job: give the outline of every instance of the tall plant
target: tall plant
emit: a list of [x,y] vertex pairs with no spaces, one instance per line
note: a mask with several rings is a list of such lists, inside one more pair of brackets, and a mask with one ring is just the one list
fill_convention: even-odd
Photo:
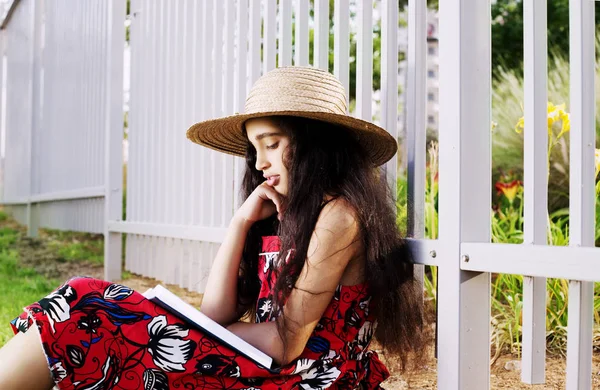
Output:
[[[523,137],[514,131],[514,126],[523,115],[524,87],[524,82],[521,71],[510,71],[499,69],[497,78],[493,81],[492,96],[492,116],[496,125],[492,134],[493,143],[492,148],[493,159],[492,163],[493,180],[497,181],[501,173],[512,170],[517,174],[522,175],[523,167]],[[549,190],[549,210],[552,212],[568,206],[569,182],[569,133],[562,135],[552,149],[548,190]],[[564,102],[563,111],[567,111],[569,104],[569,61],[562,55],[556,54],[551,61],[548,72],[548,99],[552,102]],[[600,93],[600,67],[597,63],[595,82],[596,94]],[[596,116],[596,123],[597,139],[600,140],[600,117]],[[600,98],[596,103],[596,110],[600,113]],[[560,131],[558,127],[554,129]]]

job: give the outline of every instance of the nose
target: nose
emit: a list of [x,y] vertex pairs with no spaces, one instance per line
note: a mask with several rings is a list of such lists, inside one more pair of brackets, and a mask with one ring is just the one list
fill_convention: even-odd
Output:
[[263,171],[269,167],[270,165],[268,161],[264,155],[264,153],[257,151],[255,168],[259,171]]

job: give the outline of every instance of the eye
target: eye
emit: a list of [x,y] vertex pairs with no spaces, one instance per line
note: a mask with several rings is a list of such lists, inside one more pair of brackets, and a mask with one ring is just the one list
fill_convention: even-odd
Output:
[[267,145],[266,148],[267,149],[272,150],[277,148],[279,144],[279,142],[276,142],[271,145]]

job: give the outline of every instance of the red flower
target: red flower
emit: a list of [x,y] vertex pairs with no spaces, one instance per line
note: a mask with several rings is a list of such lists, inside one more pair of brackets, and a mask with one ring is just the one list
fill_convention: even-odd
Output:
[[496,191],[497,189],[499,195],[502,194],[508,199],[511,204],[512,204],[516,196],[518,191],[522,184],[520,180],[514,180],[509,183],[497,182],[495,185]]

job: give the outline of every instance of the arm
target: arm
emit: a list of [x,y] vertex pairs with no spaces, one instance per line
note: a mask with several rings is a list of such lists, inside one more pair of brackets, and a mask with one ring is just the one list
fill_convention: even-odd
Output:
[[236,212],[229,225],[225,238],[218,251],[210,272],[201,306],[200,311],[221,325],[226,325],[238,318],[237,308],[237,282],[240,263],[248,232],[253,223],[283,211],[282,201],[279,194],[265,182],[257,187]]
[[[278,363],[284,365],[292,361],[302,353],[309,338],[330,302],[350,259],[357,255],[361,246],[357,238],[359,229],[351,210],[343,201],[333,201],[326,206],[320,216],[310,241],[305,264],[293,289],[284,307],[285,322],[286,327],[280,337],[275,322],[257,324],[240,322],[230,325],[228,329],[273,358]],[[287,347],[284,355],[284,340]]]
[[237,317],[237,280],[240,263],[245,243],[245,240],[252,223],[244,219],[234,217],[231,221],[224,240],[219,249],[210,272],[200,310],[202,312],[215,321],[222,325],[232,323]]

